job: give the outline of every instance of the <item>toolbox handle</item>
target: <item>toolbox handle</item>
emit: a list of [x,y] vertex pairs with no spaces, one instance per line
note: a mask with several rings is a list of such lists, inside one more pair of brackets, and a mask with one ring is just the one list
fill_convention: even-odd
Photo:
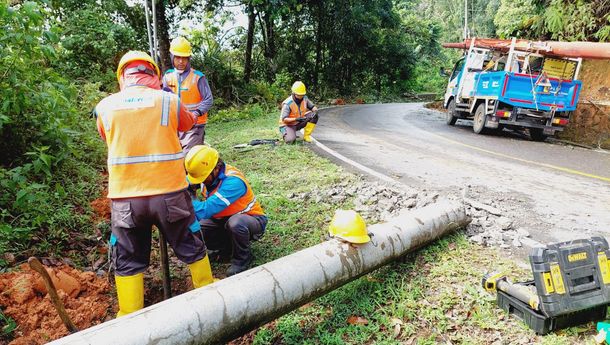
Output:
[[571,288],[573,294],[587,291],[599,288],[599,287],[596,281],[592,281],[592,282],[580,285],[572,286],[572,290]]

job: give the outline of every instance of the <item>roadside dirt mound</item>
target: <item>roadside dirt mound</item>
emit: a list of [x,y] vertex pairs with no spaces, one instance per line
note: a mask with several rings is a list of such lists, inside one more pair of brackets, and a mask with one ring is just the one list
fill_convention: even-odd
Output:
[[444,112],[446,111],[443,106],[443,101],[435,101],[431,102],[424,104],[425,107],[429,109],[432,109]]
[[95,216],[98,220],[110,220],[111,216],[111,207],[110,200],[106,197],[108,193],[107,187],[105,187],[102,192],[102,196],[90,202],[90,204],[94,212]]
[[[19,271],[0,274],[0,307],[5,315],[15,320],[18,326],[14,333],[14,340],[9,344],[42,344],[70,334],[62,322],[47,293],[42,279],[39,274],[29,268],[28,264],[22,264]],[[112,307],[111,290],[107,280],[96,276],[94,272],[83,272],[63,264],[57,267],[46,268],[55,284],[59,296],[62,301],[69,316],[78,329],[85,329],[113,317]]]

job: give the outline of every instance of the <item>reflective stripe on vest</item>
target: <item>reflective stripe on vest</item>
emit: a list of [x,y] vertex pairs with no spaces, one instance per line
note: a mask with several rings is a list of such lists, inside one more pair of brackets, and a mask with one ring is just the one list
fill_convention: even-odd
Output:
[[[241,172],[235,168],[227,164],[225,166],[225,175],[228,176],[236,177],[242,180],[246,186],[246,193],[239,198],[234,202],[230,204],[222,211],[212,216],[214,218],[223,218],[237,214],[260,215],[264,215],[264,211],[258,202],[249,183]],[[216,195],[227,204],[228,200],[217,193],[217,191],[222,183],[222,181],[210,195]]]
[[161,125],[163,126],[167,126],[169,122],[170,97],[166,94],[164,93],[162,97],[162,108]]
[[96,108],[101,120],[108,148],[108,198],[125,198],[158,195],[174,192],[188,187],[184,170],[184,154],[176,134],[179,120],[178,107],[178,98],[170,93],[141,86],[125,89],[102,100]]
[[[187,110],[191,111],[197,110],[203,101],[203,96],[200,92],[198,86],[199,79],[204,77],[198,75],[192,68],[188,73],[185,79],[181,82],[177,71],[166,74],[167,84],[178,97]],[[198,117],[197,124],[206,124],[208,116],[207,112]]]
[[108,158],[108,165],[134,164],[143,163],[162,162],[182,159],[186,156],[182,150],[180,152],[172,154],[160,154],[143,156],[121,157],[112,158]]

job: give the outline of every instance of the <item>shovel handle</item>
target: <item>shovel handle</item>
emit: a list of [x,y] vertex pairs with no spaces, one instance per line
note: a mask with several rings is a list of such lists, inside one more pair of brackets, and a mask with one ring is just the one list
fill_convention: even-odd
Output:
[[73,324],[66,311],[63,304],[58,295],[55,287],[48,273],[39,260],[35,257],[29,257],[28,262],[29,266],[35,271],[39,273],[43,279],[46,289],[49,295],[51,300],[66,328],[72,333],[78,332],[77,327]]

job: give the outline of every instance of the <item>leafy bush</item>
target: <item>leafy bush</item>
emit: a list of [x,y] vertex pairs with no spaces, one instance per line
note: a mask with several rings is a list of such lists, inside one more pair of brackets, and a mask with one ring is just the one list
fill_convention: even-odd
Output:
[[260,104],[250,104],[240,107],[231,107],[223,109],[218,110],[214,115],[209,118],[211,123],[253,119],[258,118],[262,118],[274,110],[269,108],[264,107]]
[[51,60],[57,57],[55,46],[59,36],[57,31],[52,29],[45,30],[45,12],[33,2],[26,2],[17,9],[9,8],[6,4],[0,5],[0,24],[3,28],[0,38],[0,68],[0,91],[2,102],[0,116],[0,140],[5,144],[0,164],[4,166],[13,166],[22,164],[28,159],[27,152],[44,152],[46,155],[44,159],[49,168],[65,157],[61,149],[65,147],[69,139],[65,129],[62,125],[64,119],[74,111],[72,100],[76,97],[76,89],[49,67]]
[[119,61],[120,56],[128,50],[138,49],[145,50],[144,41],[128,23],[112,18],[116,16],[112,1],[100,2],[92,0],[86,0],[74,1],[70,0],[56,3],[54,10],[70,13],[64,16],[55,24],[62,31],[61,54],[55,64],[58,69],[75,80],[94,82],[100,82],[99,87],[104,90],[109,91],[117,90],[117,83],[114,69]]
[[[40,253],[55,253],[72,245],[78,245],[78,240],[92,232],[88,202],[92,195],[99,194],[100,173],[103,160],[103,142],[94,139],[95,126],[88,112],[95,98],[100,99],[99,84],[81,83],[80,94],[77,87],[52,69],[50,61],[60,59],[57,50],[59,31],[53,25],[47,9],[36,3],[28,2],[10,8],[4,1],[0,6],[0,26],[4,27],[0,35],[0,65],[5,67],[1,71],[0,92],[2,103],[0,110],[0,139],[4,144],[0,167],[0,253],[15,253],[19,257]],[[0,267],[5,265],[4,258],[0,258]]]

